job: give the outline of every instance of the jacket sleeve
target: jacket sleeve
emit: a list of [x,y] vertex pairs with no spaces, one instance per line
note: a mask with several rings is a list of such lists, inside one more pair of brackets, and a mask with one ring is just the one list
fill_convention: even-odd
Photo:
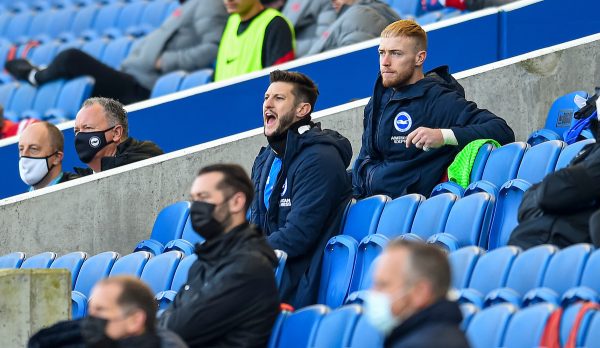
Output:
[[462,148],[470,142],[477,139],[494,139],[503,145],[515,141],[514,131],[508,125],[505,120],[484,109],[479,109],[475,103],[467,100],[454,91],[446,89],[436,98],[434,113],[441,113],[443,118],[451,121],[450,129],[453,131],[460,147]]
[[[166,51],[160,57],[162,63],[161,70],[165,73],[176,70],[181,70],[192,71],[209,67],[215,62],[221,38],[227,19],[226,14],[223,10],[215,8],[207,8],[208,2],[201,1],[195,10],[193,21],[195,30],[199,39],[197,45],[180,50]],[[222,3],[217,5],[222,7]]]
[[[332,159],[339,154],[326,155],[325,150],[318,153],[309,154],[298,167],[294,176],[291,198],[292,206],[285,223],[279,230],[274,231],[266,238],[273,248],[285,251],[290,258],[304,255],[312,250],[320,238],[322,231],[326,229],[326,224],[331,214],[339,208],[340,197],[350,190],[344,165],[341,159]],[[336,149],[331,148],[326,151],[336,152]]]
[[359,168],[366,158],[368,154],[366,148],[367,137],[366,132],[371,131],[367,129],[368,122],[367,121],[367,115],[371,115],[371,111],[373,98],[371,98],[365,108],[363,119],[363,132],[361,140],[361,147],[358,155],[352,167],[352,180],[353,198],[361,198],[364,194],[363,181],[364,183],[364,173],[359,172]]

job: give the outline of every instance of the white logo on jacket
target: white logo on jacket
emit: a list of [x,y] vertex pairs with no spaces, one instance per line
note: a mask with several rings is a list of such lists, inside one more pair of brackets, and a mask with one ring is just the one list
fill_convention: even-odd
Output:
[[410,115],[406,112],[403,111],[398,113],[394,119],[394,126],[397,131],[404,133],[410,130],[410,129],[412,125],[412,119]]
[[287,177],[282,188],[281,196],[284,196],[286,194],[287,190]]

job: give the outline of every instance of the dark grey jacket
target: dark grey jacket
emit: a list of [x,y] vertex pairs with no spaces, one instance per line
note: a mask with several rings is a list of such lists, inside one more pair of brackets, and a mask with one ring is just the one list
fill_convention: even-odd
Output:
[[319,40],[322,34],[336,19],[336,14],[331,4],[331,0],[288,0],[285,4],[282,10],[283,15],[291,22],[295,29],[296,43],[296,57],[301,57],[307,54],[312,45]]
[[[134,76],[139,83],[147,89],[151,89],[156,81],[161,75],[176,70],[193,71],[211,66],[216,59],[219,44],[228,16],[222,0],[188,0],[177,10],[158,28],[136,43],[128,56],[121,65],[121,70]],[[155,64],[159,57],[162,62],[161,71],[155,70]]]
[[385,3],[379,0],[360,0],[353,5],[342,7],[335,22],[322,34],[320,39],[310,48],[308,54],[315,54],[336,48],[360,42],[379,37],[383,29],[391,23],[400,19],[397,13]]

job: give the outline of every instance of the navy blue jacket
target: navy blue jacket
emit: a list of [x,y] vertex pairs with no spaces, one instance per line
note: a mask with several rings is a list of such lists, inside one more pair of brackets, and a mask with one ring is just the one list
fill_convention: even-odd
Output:
[[457,348],[468,348],[469,344],[464,334],[459,328],[462,319],[462,315],[457,304],[446,300],[441,300],[413,315],[393,330],[384,343],[384,348],[429,348],[434,347]]
[[[379,194],[385,194],[394,198],[410,193],[418,193],[428,196],[435,185],[441,181],[445,171],[456,155],[465,145],[476,139],[491,138],[502,144],[513,142],[515,138],[512,130],[505,121],[486,110],[478,109],[476,104],[465,99],[463,87],[448,73],[448,68],[444,66],[427,73],[424,78],[416,83],[396,90],[383,87],[380,76],[377,80],[373,95],[364,111],[364,129],[360,153],[353,167],[353,184],[355,197],[359,198]],[[412,145],[407,149],[405,143],[406,137],[414,130],[421,126],[436,129],[452,129],[458,142],[458,146],[445,146],[425,152]]]
[[352,154],[350,142],[336,131],[321,129],[319,124],[311,124],[311,129],[299,134],[295,126],[288,131],[285,151],[282,161],[282,166],[270,198],[268,212],[264,204],[264,191],[267,178],[275,156],[270,147],[262,148],[254,163],[252,171],[252,180],[255,186],[255,195],[252,203],[250,221],[263,229],[269,243],[273,248],[285,251],[288,257],[280,288],[282,301],[298,308],[316,303],[320,278],[320,271],[323,251],[328,240],[339,232],[343,214],[352,194],[351,185],[346,173]]

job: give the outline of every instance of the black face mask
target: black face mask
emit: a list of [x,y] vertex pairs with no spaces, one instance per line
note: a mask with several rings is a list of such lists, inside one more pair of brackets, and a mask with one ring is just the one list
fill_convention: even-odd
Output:
[[92,316],[87,316],[81,320],[81,334],[85,342],[87,347],[98,347],[113,346],[110,344],[115,342],[106,335],[106,327],[108,323],[108,320]]
[[114,126],[103,131],[89,132],[80,132],[75,135],[75,145],[76,151],[81,161],[85,163],[88,163],[92,161],[96,154],[113,141],[107,142],[106,139],[105,133],[110,130],[111,130],[117,126]]
[[197,233],[207,241],[211,240],[224,233],[224,227],[222,223],[215,219],[213,215],[216,205],[210,203],[199,201],[193,201],[190,210],[192,227],[196,233]]

